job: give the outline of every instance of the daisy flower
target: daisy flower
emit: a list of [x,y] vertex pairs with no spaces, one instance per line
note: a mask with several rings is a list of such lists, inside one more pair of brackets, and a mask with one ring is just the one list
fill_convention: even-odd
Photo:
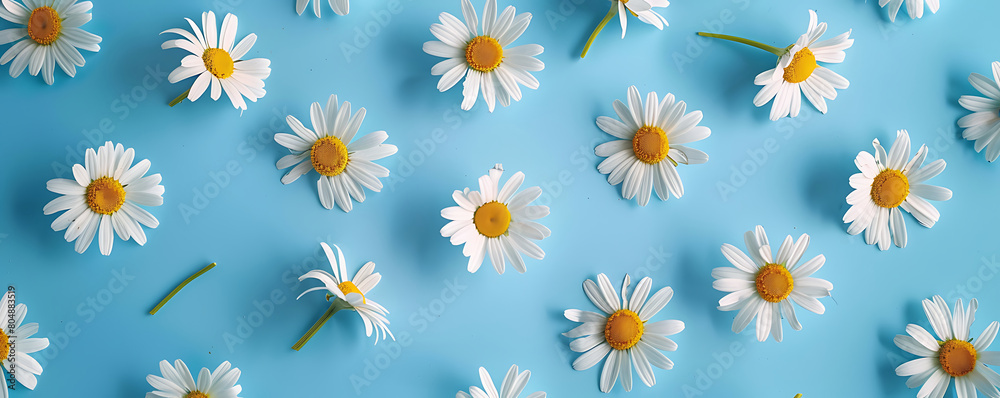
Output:
[[971,300],[968,307],[963,307],[962,299],[958,300],[952,313],[941,296],[934,296],[933,300],[923,299],[923,309],[937,338],[933,337],[925,328],[915,324],[909,324],[906,328],[907,335],[896,335],[893,341],[901,349],[919,357],[897,367],[895,371],[898,376],[910,376],[905,385],[910,388],[921,387],[916,396],[939,398],[944,397],[950,384],[954,379],[956,396],[960,398],[975,398],[978,390],[989,397],[1000,397],[1000,374],[985,365],[1000,366],[1000,351],[985,351],[995,339],[1000,323],[994,321],[975,339],[970,338],[970,331],[978,305],[976,298]]
[[160,206],[163,202],[162,196],[164,192],[160,174],[145,176],[150,167],[150,160],[144,159],[133,165],[135,154],[132,148],[125,149],[121,144],[114,145],[109,141],[95,151],[89,147],[85,154],[85,165],[75,164],[72,168],[74,179],[57,178],[48,181],[46,185],[49,191],[62,195],[46,204],[43,209],[45,216],[66,210],[50,224],[54,231],[66,230],[64,237],[68,242],[76,241],[74,250],[83,254],[97,235],[102,255],[111,254],[115,232],[123,240],[133,239],[141,246],[146,243],[146,236],[140,224],[152,229],[158,227],[158,220],[140,206]]
[[685,114],[686,106],[685,101],[675,101],[673,94],[667,94],[661,102],[655,92],[648,93],[645,107],[636,87],[632,85],[628,91],[628,108],[620,100],[614,100],[614,109],[621,121],[604,116],[598,117],[597,124],[602,130],[619,139],[598,145],[595,150],[597,156],[607,158],[598,165],[598,172],[609,175],[608,182],[612,185],[622,184],[622,197],[629,200],[638,195],[638,202],[642,207],[647,204],[654,189],[661,200],[667,200],[670,195],[680,198],[685,191],[676,168],[677,164],[700,164],[708,161],[708,156],[705,152],[682,145],[702,140],[711,134],[710,128],[696,125],[702,120],[702,111],[695,111]]
[[852,223],[848,228],[848,234],[856,235],[864,231],[867,245],[878,244],[879,250],[887,250],[891,240],[897,247],[904,248],[907,242],[907,233],[901,209],[913,215],[921,225],[930,228],[939,220],[940,212],[926,200],[945,201],[952,197],[952,192],[948,189],[923,183],[944,171],[947,163],[941,158],[922,167],[928,151],[926,145],[922,145],[913,159],[909,158],[911,148],[909,135],[906,130],[899,130],[895,141],[887,154],[877,139],[873,140],[876,155],[862,151],[856,156],[855,163],[861,172],[850,176],[850,184],[854,191],[847,196],[847,203],[851,205],[843,219],[845,223]]
[[824,314],[825,308],[818,298],[829,296],[833,286],[830,282],[810,276],[824,265],[825,257],[821,254],[797,266],[809,243],[809,236],[804,234],[794,243],[790,235],[785,238],[774,259],[764,228],[758,225],[754,231],[748,231],[744,236],[748,255],[731,244],[722,245],[722,253],[735,267],[722,267],[713,269],[712,275],[716,280],[712,283],[715,289],[730,293],[720,299],[718,309],[722,311],[739,311],[731,328],[734,333],[741,333],[756,316],[756,334],[758,341],[764,342],[770,334],[778,343],[782,341],[782,317],[786,318],[793,330],[802,330],[801,326],[796,317],[792,302],[816,314]]
[[[924,8],[924,0],[905,0],[907,12],[911,19],[918,19],[923,16]],[[890,21],[894,22],[896,16],[904,1],[904,0],[879,0],[879,6],[885,8],[888,4],[889,15]],[[927,5],[933,14],[938,11],[940,5],[939,0],[927,0]]]
[[817,62],[830,63],[842,63],[846,55],[844,50],[852,46],[855,40],[849,38],[851,30],[831,39],[817,42],[827,29],[826,23],[817,23],[818,18],[815,11],[809,10],[810,19],[807,31],[792,45],[783,49],[745,39],[732,36],[700,32],[699,35],[730,40],[750,45],[772,53],[779,57],[777,66],[756,76],[754,84],[763,86],[753,100],[755,106],[760,107],[775,99],[769,116],[773,122],[787,116],[795,117],[799,114],[802,94],[818,110],[823,113],[827,112],[826,99],[832,100],[837,97],[836,89],[846,89],[849,85],[848,80],[829,69],[819,65]]
[[[2,374],[4,384],[0,388],[3,398],[8,398],[8,390],[7,371],[13,367],[14,371],[13,377],[22,385],[33,390],[37,383],[36,375],[40,375],[43,371],[41,365],[29,354],[41,351],[49,346],[49,340],[45,338],[32,338],[38,331],[39,327],[37,323],[23,323],[27,312],[26,304],[20,303],[13,306],[14,295],[7,291],[0,301],[0,307],[6,315],[9,308],[13,307],[13,321],[14,328],[12,334],[8,335],[10,331],[8,327],[10,318],[4,315],[0,335],[0,351],[3,369]],[[14,354],[14,362],[10,361],[10,354],[13,350]]]
[[585,47],[581,54],[581,58],[585,57],[591,45],[598,34],[613,18],[617,14],[619,17],[622,30],[622,38],[625,39],[627,24],[627,14],[631,14],[643,22],[654,26],[661,30],[668,24],[665,18],[651,8],[669,7],[669,0],[611,0],[612,4],[611,7],[606,15],[592,33],[585,45]]
[[298,351],[335,312],[343,309],[355,310],[364,322],[367,336],[371,336],[374,328],[376,336],[375,345],[380,339],[384,340],[387,336],[395,340],[394,336],[388,328],[389,322],[386,317],[389,311],[368,297],[369,292],[377,285],[381,278],[380,273],[374,272],[375,264],[369,260],[356,274],[353,279],[347,280],[347,270],[344,256],[340,248],[335,245],[337,252],[336,256],[325,242],[320,243],[333,269],[333,275],[323,270],[312,270],[299,277],[300,281],[310,278],[316,279],[325,285],[311,288],[303,292],[297,299],[310,292],[318,290],[327,290],[327,300],[333,297],[337,297],[327,311],[313,327],[293,348]]
[[317,183],[319,198],[325,208],[332,209],[335,204],[348,213],[353,207],[351,199],[361,203],[365,200],[365,188],[379,193],[383,186],[379,178],[389,177],[389,169],[372,162],[397,153],[397,146],[383,143],[389,137],[384,130],[367,134],[353,141],[366,114],[366,108],[361,108],[351,116],[351,103],[345,101],[340,105],[336,95],[331,95],[324,110],[317,101],[311,105],[310,114],[313,129],[308,129],[294,116],[287,116],[286,121],[295,135],[284,133],[274,134],[275,141],[293,153],[278,160],[276,168],[283,169],[295,166],[280,179],[283,184],[290,184],[313,168],[320,176]]
[[648,323],[672,298],[673,290],[669,287],[661,288],[646,300],[651,290],[652,278],[646,277],[639,282],[635,291],[628,298],[629,276],[625,276],[620,300],[606,275],[598,274],[597,283],[588,279],[583,284],[586,295],[604,314],[574,309],[567,310],[563,313],[568,320],[584,323],[563,335],[575,339],[569,346],[574,351],[583,353],[573,363],[574,370],[587,370],[606,357],[600,380],[600,390],[605,393],[610,392],[620,375],[626,392],[632,389],[632,369],[633,365],[642,382],[651,388],[656,382],[651,365],[668,371],[675,364],[659,350],[675,351],[678,344],[666,337],[681,332],[684,328],[684,323],[677,320],[666,320]]
[[236,384],[241,374],[240,369],[232,367],[228,361],[221,363],[215,370],[210,372],[208,368],[201,368],[196,382],[183,360],[177,359],[172,367],[167,360],[162,360],[159,364],[162,376],[152,375],[147,375],[146,380],[156,391],[146,393],[146,398],[237,398],[242,389],[240,385]]
[[192,53],[183,58],[180,65],[169,74],[168,79],[169,83],[175,83],[198,75],[190,89],[171,102],[169,106],[174,106],[185,98],[195,102],[211,86],[211,99],[218,100],[224,90],[236,109],[247,110],[243,96],[253,102],[265,95],[263,79],[267,78],[271,72],[269,60],[264,58],[242,59],[250,50],[256,41],[256,35],[252,33],[236,43],[236,33],[238,21],[235,15],[227,14],[222,22],[221,31],[217,31],[215,13],[209,11],[202,14],[202,28],[198,27],[191,19],[185,18],[192,28],[192,33],[180,28],[168,29],[160,34],[171,33],[180,35],[184,39],[168,40],[162,44],[161,49],[180,48]]
[[[347,15],[349,12],[349,0],[329,0],[329,5],[337,15]],[[300,15],[303,13],[310,1],[311,0],[296,0],[296,12]],[[321,18],[321,0],[315,0],[313,3],[313,11],[316,16]]]
[[13,0],[4,0],[0,9],[0,18],[22,26],[0,31],[0,45],[17,42],[0,57],[0,66],[12,61],[9,72],[12,77],[17,78],[27,67],[31,76],[37,76],[40,71],[45,82],[50,85],[54,83],[54,72],[56,64],[70,77],[74,77],[78,66],[84,66],[85,61],[79,49],[98,53],[100,47],[101,37],[85,31],[80,27],[91,20],[92,3],[88,1],[78,2],[74,0],[22,0],[24,4]]
[[[483,388],[475,386],[470,387],[471,394],[464,391],[460,391],[456,394],[456,398],[517,398],[525,387],[531,375],[530,371],[526,370],[518,374],[518,365],[512,365],[503,381],[498,391],[489,374],[484,367],[480,367],[479,372]],[[538,391],[530,394],[526,398],[545,398],[547,393]]]
[[462,254],[469,258],[468,271],[475,273],[482,264],[487,253],[498,274],[503,274],[507,260],[520,273],[527,271],[521,254],[540,260],[544,258],[545,252],[530,240],[542,240],[550,235],[549,229],[535,221],[549,214],[549,207],[529,204],[541,195],[542,189],[536,186],[517,192],[524,179],[523,172],[516,172],[500,189],[499,182],[503,172],[502,165],[496,164],[486,175],[479,178],[479,191],[470,191],[469,187],[462,191],[455,190],[452,196],[458,205],[441,210],[442,217],[451,221],[441,229],[442,237],[449,237],[453,245],[464,245]]
[[509,47],[527,28],[531,19],[531,13],[523,13],[515,16],[515,7],[509,6],[497,17],[497,0],[487,0],[482,21],[481,34],[477,14],[469,0],[461,0],[465,24],[450,13],[444,12],[439,15],[440,23],[431,24],[431,33],[439,40],[425,42],[422,49],[429,55],[446,58],[432,67],[431,74],[435,76],[441,75],[437,88],[442,92],[450,89],[464,77],[462,110],[471,110],[481,92],[490,112],[494,110],[497,100],[503,106],[508,106],[511,100],[518,101],[522,98],[520,85],[536,90],[540,83],[529,72],[541,71],[545,65],[535,57],[543,52],[543,46],[532,44]]
[[1000,154],[1000,85],[1000,62],[993,62],[992,66],[993,74],[993,80],[976,73],[972,73],[969,78],[970,83],[981,93],[987,97],[963,95],[959,100],[959,104],[973,113],[962,117],[958,122],[959,127],[964,129],[963,136],[966,140],[975,141],[975,151],[980,152],[986,147],[986,159],[990,162],[996,161]]

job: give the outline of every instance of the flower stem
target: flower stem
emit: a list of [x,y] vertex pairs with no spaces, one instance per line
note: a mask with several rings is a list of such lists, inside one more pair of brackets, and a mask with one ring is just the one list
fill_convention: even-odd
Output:
[[326,311],[312,326],[292,347],[292,349],[297,351],[301,349],[326,322],[337,312],[342,309],[350,308],[350,304],[339,298],[332,302],[330,306]]
[[178,104],[184,100],[189,95],[190,91],[190,89],[186,90],[186,91],[176,98],[169,103],[169,106],[172,107]]
[[203,274],[216,266],[216,263],[213,262],[196,273],[192,275],[185,280],[174,289],[157,305],[150,311],[150,315],[154,315],[176,294],[184,287],[189,283]]
[[613,17],[617,14],[618,10],[617,4],[614,2],[606,15],[601,21],[592,33],[587,41],[583,50],[581,54],[581,58],[584,58],[588,51],[591,45],[599,33]]
[[748,45],[767,51],[780,57],[786,53],[788,49],[783,49],[768,45],[755,41],[739,37],[727,35],[702,32],[697,32],[698,35],[703,36],[727,40]]

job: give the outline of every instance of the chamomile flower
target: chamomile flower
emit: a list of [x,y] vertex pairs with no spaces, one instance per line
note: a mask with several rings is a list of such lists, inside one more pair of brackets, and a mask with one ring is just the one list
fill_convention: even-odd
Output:
[[911,149],[910,140],[907,130],[899,130],[895,141],[887,154],[877,138],[872,142],[877,155],[862,151],[856,156],[855,163],[861,172],[850,176],[850,184],[854,191],[846,197],[847,203],[851,205],[842,221],[849,223],[848,234],[856,235],[864,231],[867,245],[878,244],[879,250],[888,250],[891,240],[897,247],[904,248],[907,242],[907,233],[901,209],[913,215],[921,225],[931,229],[940,217],[940,212],[926,200],[945,201],[952,197],[952,192],[945,188],[924,183],[941,173],[946,168],[946,163],[942,158],[923,166],[928,150],[926,146],[922,144],[913,160],[909,158]]
[[497,0],[487,0],[480,27],[477,14],[469,0],[462,0],[462,10],[465,22],[446,12],[439,14],[440,23],[431,24],[431,32],[438,40],[425,42],[422,49],[429,55],[446,58],[432,67],[431,74],[435,76],[441,75],[437,88],[442,92],[449,90],[464,77],[462,110],[470,110],[476,102],[481,91],[489,111],[493,112],[497,100],[503,107],[521,99],[520,85],[536,90],[540,82],[528,72],[542,71],[544,64],[535,57],[543,52],[543,46],[532,44],[509,47],[527,28],[532,17],[530,13],[515,14],[515,7],[509,6],[497,17]]
[[[917,19],[923,17],[924,7],[924,0],[905,0],[908,15],[913,19]],[[879,0],[879,6],[884,8],[888,5],[888,9],[890,21],[894,22],[896,16],[904,1],[904,0]],[[936,13],[938,11],[940,4],[939,0],[927,0],[926,3],[932,13]]]
[[451,221],[441,229],[442,237],[449,237],[453,245],[464,245],[463,254],[469,258],[468,271],[474,273],[479,269],[487,253],[496,271],[502,275],[505,270],[505,264],[509,261],[516,271],[524,274],[526,267],[521,254],[540,260],[544,258],[545,252],[530,240],[542,240],[550,235],[549,229],[535,221],[549,214],[549,207],[529,204],[541,195],[542,189],[536,186],[517,192],[524,179],[524,173],[516,172],[500,189],[499,182],[503,172],[502,165],[496,164],[486,175],[479,178],[480,191],[470,191],[469,187],[462,191],[455,190],[452,196],[458,205],[442,209],[441,216]]
[[162,360],[159,364],[162,377],[151,374],[146,376],[146,380],[156,391],[146,393],[146,398],[237,398],[243,388],[237,383],[241,373],[239,369],[232,367],[228,361],[224,361],[213,371],[203,367],[199,373],[196,381],[183,360],[177,359],[172,366],[167,360]]
[[[349,0],[328,0],[330,6],[337,15],[347,15],[349,12]],[[303,13],[310,1],[311,0],[296,0],[296,12],[300,15]],[[321,17],[321,0],[313,0],[313,11],[316,17]]]
[[1000,323],[993,321],[976,339],[971,339],[971,328],[979,302],[973,298],[967,307],[963,307],[962,299],[958,299],[952,313],[941,296],[934,296],[932,300],[924,299],[922,303],[924,311],[937,338],[931,335],[924,327],[914,324],[906,325],[907,335],[897,335],[893,341],[899,348],[921,358],[909,361],[897,367],[895,371],[898,376],[910,376],[905,385],[910,388],[921,387],[916,396],[937,398],[944,397],[950,384],[954,379],[956,396],[962,398],[977,398],[977,390],[989,397],[1000,397],[1000,374],[985,365],[1000,366],[1000,351],[985,351],[993,342],[1000,328]]
[[964,129],[963,136],[966,140],[975,141],[975,151],[980,152],[986,148],[986,159],[990,162],[996,161],[1000,154],[1000,85],[1000,62],[993,62],[992,66],[993,74],[993,80],[976,73],[972,73],[969,78],[970,83],[981,93],[987,97],[964,95],[959,99],[959,104],[969,111],[974,112],[959,119],[958,126]]
[[163,202],[162,196],[164,192],[160,174],[145,176],[150,167],[150,160],[144,159],[133,165],[135,154],[132,148],[125,149],[122,144],[115,145],[108,141],[96,151],[88,148],[85,154],[85,165],[75,164],[72,169],[74,179],[57,178],[48,181],[46,185],[49,191],[62,195],[46,204],[42,212],[47,215],[66,210],[50,224],[54,231],[66,230],[64,237],[68,243],[76,240],[75,249],[78,253],[84,253],[93,241],[94,237],[98,237],[101,254],[107,255],[111,254],[115,233],[123,240],[134,239],[140,246],[146,244],[146,236],[140,224],[150,228],[158,227],[158,220],[140,206],[160,206]]
[[600,379],[600,391],[609,393],[620,376],[625,390],[630,391],[632,387],[632,366],[644,384],[651,387],[656,383],[651,365],[666,370],[672,369],[674,363],[659,351],[675,351],[678,344],[666,337],[681,332],[684,328],[684,323],[677,320],[649,321],[672,299],[673,289],[666,286],[649,296],[653,280],[648,277],[642,278],[629,299],[628,292],[630,279],[627,274],[622,287],[621,300],[606,275],[602,273],[597,276],[597,283],[588,279],[583,284],[585,294],[603,313],[570,309],[564,312],[566,319],[583,324],[565,333],[566,337],[577,338],[570,343],[571,350],[584,353],[573,362],[574,370],[587,370],[606,357]]
[[654,26],[661,30],[668,24],[665,18],[652,8],[661,8],[669,6],[669,0],[611,0],[611,7],[606,15],[592,33],[586,44],[584,49],[581,54],[581,58],[585,57],[593,41],[598,34],[613,17],[618,14],[622,30],[622,39],[625,39],[627,24],[627,16],[630,14],[636,17],[641,21]]
[[299,277],[300,281],[311,278],[322,282],[323,286],[306,289],[298,298],[312,291],[323,290],[327,291],[327,300],[336,297],[329,310],[317,323],[293,348],[297,350],[306,343],[325,321],[336,312],[342,309],[347,309],[356,311],[364,322],[367,336],[372,336],[373,328],[376,336],[375,345],[380,339],[384,340],[387,336],[395,340],[394,336],[388,328],[389,322],[386,317],[388,310],[371,299],[368,295],[381,279],[381,274],[374,272],[375,264],[369,261],[359,270],[351,280],[347,279],[347,271],[345,258],[340,248],[335,245],[337,252],[336,256],[326,243],[322,241],[321,245],[333,269],[333,275],[323,270],[312,270]]
[[100,48],[101,37],[83,30],[81,26],[90,21],[92,17],[90,11],[93,4],[89,1],[77,2],[77,0],[22,0],[23,4],[15,0],[4,0],[0,9],[0,18],[22,26],[0,31],[0,45],[17,42],[0,57],[0,66],[12,61],[9,72],[12,77],[16,78],[27,68],[32,77],[41,73],[44,80],[50,86],[54,81],[54,72],[56,64],[70,77],[75,77],[76,67],[84,67],[85,61],[79,50],[98,52]]
[[389,177],[389,170],[373,162],[398,152],[396,146],[383,143],[389,137],[385,131],[377,131],[353,140],[366,114],[366,108],[361,108],[351,116],[351,103],[345,101],[340,105],[336,95],[331,95],[324,110],[317,101],[310,107],[310,116],[313,129],[308,129],[294,116],[287,116],[286,121],[295,134],[279,133],[274,136],[275,141],[293,153],[278,160],[276,167],[282,169],[294,166],[280,181],[284,184],[290,184],[312,169],[320,174],[317,184],[320,202],[325,208],[332,209],[335,204],[347,213],[353,209],[352,199],[362,204],[366,197],[365,188],[379,193],[383,186],[379,178]]
[[177,28],[169,29],[161,33],[172,33],[180,35],[183,39],[169,40],[162,44],[161,49],[180,48],[192,53],[183,58],[180,65],[169,74],[168,79],[169,83],[176,83],[194,76],[198,76],[189,90],[171,102],[169,106],[174,106],[185,98],[195,102],[211,86],[211,99],[218,100],[224,90],[236,109],[247,110],[244,97],[254,102],[265,95],[263,79],[267,78],[271,72],[269,60],[264,58],[242,59],[251,49],[257,38],[255,34],[251,33],[237,43],[236,38],[238,19],[234,14],[227,14],[222,23],[221,30],[217,30],[215,12],[209,11],[202,14],[202,28],[198,27],[191,19],[185,18],[192,28],[192,32]]
[[708,161],[708,155],[704,152],[683,145],[707,138],[711,133],[709,128],[697,125],[702,119],[702,111],[686,112],[685,101],[675,101],[673,94],[668,94],[660,101],[655,92],[649,92],[644,106],[636,86],[631,86],[628,91],[628,106],[618,100],[613,103],[614,109],[621,121],[604,116],[598,117],[597,124],[602,130],[619,139],[601,144],[595,148],[596,155],[607,158],[598,165],[598,172],[608,175],[608,181],[612,186],[624,183],[622,187],[622,198],[630,200],[636,196],[640,206],[646,206],[654,189],[660,200],[666,200],[672,195],[679,198],[685,192],[676,168],[678,164],[700,164]]
[[[488,371],[483,367],[479,367],[479,374],[483,387],[471,386],[470,389],[471,394],[464,391],[460,391],[456,394],[456,398],[517,398],[525,387],[531,375],[530,371],[526,370],[522,372],[518,373],[518,365],[512,365],[503,381],[499,390],[496,387]],[[546,398],[546,392],[535,392],[528,395],[527,398]]]
[[722,311],[738,311],[732,327],[733,333],[741,333],[756,316],[756,337],[762,343],[770,335],[778,342],[782,341],[782,317],[786,318],[793,330],[801,330],[803,326],[798,322],[792,302],[816,314],[824,314],[825,308],[818,298],[829,296],[833,286],[830,282],[810,276],[824,266],[825,258],[821,253],[799,267],[798,263],[809,244],[809,236],[804,234],[794,243],[791,236],[787,236],[778,250],[776,257],[772,257],[772,252],[764,228],[758,225],[755,230],[746,232],[744,236],[748,254],[727,243],[722,246],[722,253],[735,267],[722,267],[713,269],[712,275],[716,280],[712,283],[715,289],[730,293],[720,299],[718,309]]
[[[14,295],[7,291],[0,300],[0,307],[4,310],[0,330],[0,356],[3,368],[2,374],[3,384],[0,388],[0,397],[8,398],[8,385],[12,384],[7,381],[8,369],[14,368],[13,376],[16,381],[29,389],[34,389],[37,384],[36,375],[40,375],[43,371],[42,367],[30,354],[38,352],[49,346],[49,340],[45,338],[32,338],[38,331],[39,327],[37,323],[23,323],[27,312],[26,304],[20,303],[13,305]],[[8,336],[10,321],[8,310],[13,306],[13,333]],[[11,352],[14,352],[13,361],[11,361]]]

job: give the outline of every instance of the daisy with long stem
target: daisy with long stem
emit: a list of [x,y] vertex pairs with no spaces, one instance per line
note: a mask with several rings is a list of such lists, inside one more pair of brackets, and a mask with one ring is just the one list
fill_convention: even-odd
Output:
[[627,14],[631,14],[639,19],[643,22],[655,26],[661,30],[668,24],[665,18],[651,9],[655,7],[666,7],[670,4],[668,0],[612,0],[612,5],[608,12],[589,37],[581,54],[581,58],[585,57],[590,47],[597,36],[610,21],[618,14],[622,30],[622,38],[624,39],[626,33],[627,21]]

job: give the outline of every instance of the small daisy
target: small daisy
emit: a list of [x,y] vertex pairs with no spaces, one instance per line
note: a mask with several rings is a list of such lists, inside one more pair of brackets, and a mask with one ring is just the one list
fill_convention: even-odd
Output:
[[[329,0],[329,5],[337,15],[347,15],[349,12],[349,0]],[[303,13],[310,1],[311,0],[296,0],[296,12],[300,15]],[[321,17],[321,0],[313,0],[313,12],[317,17]]]
[[[0,356],[4,372],[0,371],[4,383],[0,388],[3,398],[8,398],[8,389],[7,372],[13,365],[14,371],[13,377],[22,385],[33,390],[37,383],[36,375],[40,375],[43,371],[41,365],[29,354],[41,351],[49,346],[49,340],[45,338],[32,338],[38,331],[39,327],[37,323],[23,323],[27,312],[26,304],[20,303],[13,307],[14,329],[12,335],[7,335],[10,317],[6,316],[14,298],[11,292],[6,292],[0,301],[0,307],[5,315],[0,323]],[[14,351],[14,362],[10,361],[10,352]]]
[[636,17],[641,21],[654,26],[661,30],[668,24],[665,18],[651,8],[665,7],[669,6],[669,0],[611,0],[612,4],[610,9],[606,15],[592,33],[586,44],[584,49],[581,54],[581,58],[585,57],[593,41],[598,34],[613,17],[617,14],[619,17],[622,30],[622,37],[624,40],[626,34],[627,20],[627,15],[630,14]]
[[47,190],[62,195],[44,206],[43,213],[47,215],[66,210],[50,224],[54,231],[66,230],[65,239],[69,242],[76,240],[75,249],[78,253],[84,253],[97,235],[101,253],[107,255],[111,254],[115,232],[123,240],[133,239],[141,246],[146,243],[146,236],[140,224],[155,229],[159,224],[156,218],[139,206],[160,206],[163,202],[164,187],[160,184],[161,178],[160,174],[145,176],[150,167],[150,160],[144,159],[133,166],[134,150],[109,141],[96,151],[88,148],[85,155],[85,165],[75,164],[73,170],[74,179],[55,178],[47,182]]
[[40,71],[45,82],[50,85],[54,83],[54,71],[56,64],[70,77],[74,77],[78,66],[84,66],[85,60],[78,49],[94,52],[100,51],[101,37],[85,31],[80,27],[91,20],[92,3],[88,1],[78,2],[74,0],[22,0],[24,5],[14,0],[4,0],[0,9],[0,18],[22,26],[17,28],[0,30],[0,45],[17,42],[0,57],[0,65],[4,65],[13,60],[9,70],[11,76],[16,78],[27,68],[32,76],[36,76]]
[[540,82],[528,72],[541,71],[545,65],[535,57],[543,52],[543,46],[532,44],[509,47],[527,28],[531,19],[531,13],[523,13],[515,16],[515,7],[509,6],[497,17],[497,0],[487,0],[482,21],[482,35],[479,30],[477,13],[469,0],[461,0],[465,24],[450,13],[444,12],[439,15],[440,23],[431,24],[431,33],[440,41],[428,41],[423,44],[423,50],[430,55],[447,58],[433,66],[431,72],[435,76],[441,75],[437,88],[442,92],[450,89],[464,77],[462,110],[471,110],[481,92],[490,112],[493,112],[497,99],[503,107],[521,99],[519,84],[536,90]]
[[862,151],[857,155],[855,162],[860,171],[850,177],[850,184],[854,191],[847,196],[847,203],[851,205],[843,219],[845,223],[850,223],[848,234],[856,235],[864,231],[867,245],[878,244],[879,250],[887,250],[891,240],[897,247],[904,248],[907,242],[907,233],[901,209],[913,215],[921,225],[930,228],[939,220],[940,212],[926,200],[945,201],[952,197],[952,192],[948,189],[923,183],[943,172],[947,163],[941,158],[921,167],[928,153],[927,145],[922,145],[913,159],[909,161],[910,149],[910,139],[906,130],[899,130],[895,141],[887,154],[877,138],[872,142],[877,155]]
[[960,105],[973,113],[962,117],[958,122],[959,128],[964,128],[963,137],[968,140],[975,141],[975,151],[980,152],[986,147],[986,159],[990,162],[996,161],[1000,154],[1000,85],[1000,62],[993,62],[992,66],[993,72],[993,80],[976,73],[972,73],[969,78],[970,83],[981,93],[987,97],[963,95],[959,101]]
[[156,391],[146,393],[146,398],[237,398],[242,389],[237,383],[241,373],[238,368],[233,368],[228,361],[223,362],[215,370],[210,372],[208,368],[202,368],[196,382],[183,360],[177,359],[172,367],[167,360],[162,360],[159,364],[162,376],[152,375],[147,375],[146,380]]
[[620,121],[604,116],[598,117],[597,124],[603,131],[619,139],[601,144],[595,148],[596,155],[607,158],[598,165],[598,172],[609,175],[608,182],[612,185],[622,184],[622,197],[629,200],[638,195],[638,202],[642,207],[647,204],[654,189],[661,200],[667,200],[670,195],[680,198],[685,191],[676,168],[677,164],[700,164],[708,161],[708,155],[704,152],[681,145],[702,140],[711,134],[710,128],[696,125],[702,120],[702,111],[695,111],[685,114],[686,106],[685,101],[675,101],[673,94],[667,94],[661,103],[654,91],[649,93],[644,107],[636,86],[631,86],[628,91],[628,107],[617,99],[613,105]]
[[375,345],[380,339],[384,340],[387,336],[395,340],[394,336],[388,328],[389,322],[386,317],[389,311],[368,297],[369,292],[377,285],[381,278],[381,274],[374,272],[375,264],[369,261],[357,272],[352,280],[347,280],[347,270],[344,256],[340,248],[335,245],[337,252],[336,256],[325,242],[320,243],[333,269],[333,274],[320,270],[312,270],[299,277],[300,281],[310,278],[318,279],[324,286],[311,288],[303,292],[297,299],[312,291],[321,290],[327,290],[327,301],[332,297],[336,297],[330,308],[317,325],[296,344],[298,350],[319,328],[334,313],[342,309],[348,309],[356,311],[364,322],[367,336],[371,336],[374,328],[376,336]]
[[792,302],[816,314],[824,314],[825,308],[818,298],[829,296],[834,286],[826,280],[809,277],[824,265],[825,257],[821,254],[797,267],[798,263],[809,244],[809,235],[803,234],[794,243],[790,235],[785,238],[774,259],[764,228],[758,225],[754,231],[748,231],[744,236],[749,256],[731,244],[722,245],[722,252],[735,268],[723,267],[713,269],[712,275],[716,280],[712,283],[715,289],[730,293],[720,299],[718,310],[731,311],[739,310],[732,327],[734,333],[741,333],[756,316],[756,338],[763,343],[770,334],[778,343],[782,341],[782,317],[786,318],[793,330],[801,330],[802,326],[797,319]]
[[[511,366],[498,391],[489,374],[484,367],[479,367],[479,372],[483,388],[475,386],[470,387],[471,394],[464,391],[460,391],[456,394],[456,398],[517,398],[525,387],[531,375],[530,371],[526,370],[518,374],[518,367],[516,364]],[[526,398],[546,398],[546,393],[540,391],[529,394]]]
[[573,363],[574,369],[582,371],[591,368],[607,355],[600,379],[600,391],[609,393],[620,376],[626,392],[632,389],[632,369],[633,365],[642,382],[651,388],[656,383],[651,365],[668,371],[675,364],[660,351],[675,351],[678,345],[666,336],[677,334],[684,329],[684,323],[677,320],[666,320],[648,323],[672,298],[673,290],[669,287],[661,288],[646,300],[651,290],[652,280],[649,276],[642,279],[628,299],[629,275],[625,276],[620,300],[606,275],[598,274],[598,283],[588,279],[583,284],[585,293],[595,306],[608,315],[593,312],[571,309],[564,312],[566,319],[584,323],[563,335],[575,339],[569,346],[574,351],[583,353]]
[[539,205],[528,205],[541,195],[542,189],[536,186],[517,192],[524,179],[523,172],[517,172],[499,189],[499,181],[503,172],[502,165],[497,164],[486,175],[479,178],[480,191],[470,191],[468,187],[463,191],[453,191],[453,198],[458,205],[442,209],[441,216],[451,221],[441,229],[442,237],[449,237],[453,245],[464,245],[463,254],[469,258],[468,271],[474,273],[479,269],[487,253],[498,274],[504,274],[506,260],[520,273],[524,273],[526,269],[521,253],[540,261],[546,254],[532,240],[541,240],[550,236],[550,229],[534,221],[549,215],[549,207]]
[[[907,8],[907,12],[911,19],[918,19],[923,16],[924,8],[924,0],[905,0]],[[884,8],[888,4],[890,21],[894,22],[896,16],[904,1],[904,0],[879,0],[879,5]],[[939,0],[925,0],[932,13],[936,13],[938,10],[940,5]]]
[[180,65],[167,76],[170,83],[176,83],[194,76],[198,76],[189,90],[171,102],[170,106],[176,105],[185,98],[195,102],[211,85],[211,99],[218,100],[224,90],[236,109],[247,110],[243,96],[253,102],[265,95],[263,79],[267,78],[271,72],[269,60],[264,58],[242,59],[251,49],[257,38],[253,32],[237,43],[236,36],[238,21],[235,15],[227,14],[222,22],[221,30],[217,31],[215,13],[209,10],[202,15],[202,30],[191,19],[185,18],[192,28],[193,34],[180,28],[168,29],[160,34],[171,33],[180,35],[184,39],[168,40],[162,44],[161,49],[180,48],[192,53],[183,58]]
[[274,138],[277,143],[289,149],[292,154],[284,156],[277,162],[276,167],[282,169],[294,166],[280,181],[284,184],[292,183],[311,169],[316,170],[320,175],[317,185],[321,205],[331,210],[335,204],[347,213],[353,208],[351,198],[362,204],[366,197],[364,188],[380,193],[383,185],[379,178],[389,177],[389,169],[372,162],[397,153],[397,146],[383,143],[389,137],[384,130],[367,134],[353,141],[366,114],[366,108],[361,108],[352,116],[350,103],[345,101],[340,105],[336,95],[331,95],[324,110],[317,101],[309,108],[313,129],[306,128],[295,116],[288,115],[286,120],[295,135],[284,133],[275,134]]
[[893,341],[899,348],[921,358],[904,363],[895,369],[897,376],[910,376],[906,383],[909,388],[921,387],[916,396],[939,398],[944,397],[952,380],[954,379],[956,396],[960,398],[976,398],[978,390],[989,397],[1000,397],[1000,374],[985,365],[1000,366],[1000,351],[984,351],[992,344],[1000,327],[1000,323],[994,321],[975,339],[971,339],[971,328],[978,305],[976,298],[971,300],[968,307],[963,307],[962,299],[957,300],[953,313],[940,296],[934,296],[933,300],[923,299],[923,309],[937,337],[933,337],[924,327],[910,323],[906,328],[907,335],[897,335]]

